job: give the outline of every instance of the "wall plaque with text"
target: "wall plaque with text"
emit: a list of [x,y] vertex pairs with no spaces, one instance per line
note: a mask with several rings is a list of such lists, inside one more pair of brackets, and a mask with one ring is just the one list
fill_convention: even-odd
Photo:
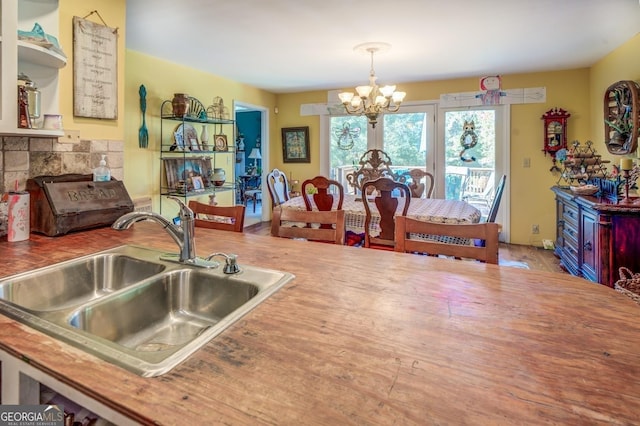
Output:
[[113,29],[79,17],[73,17],[73,32],[74,116],[104,119],[117,119],[117,32]]

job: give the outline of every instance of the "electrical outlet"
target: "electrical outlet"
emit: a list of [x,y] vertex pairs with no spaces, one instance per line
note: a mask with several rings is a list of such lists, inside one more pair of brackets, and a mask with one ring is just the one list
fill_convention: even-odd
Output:
[[60,136],[58,139],[59,144],[60,143],[80,143],[81,138],[80,134],[80,130],[78,130],[64,129],[64,136]]
[[532,234],[539,234],[539,225],[537,224],[533,224],[531,230]]
[[531,164],[531,159],[527,157],[523,159],[523,168],[530,168]]

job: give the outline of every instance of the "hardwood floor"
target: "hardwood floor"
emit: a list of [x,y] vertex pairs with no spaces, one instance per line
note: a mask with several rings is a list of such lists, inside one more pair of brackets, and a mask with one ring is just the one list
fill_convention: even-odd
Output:
[[[523,264],[527,265],[529,269],[563,273],[567,273],[560,267],[559,259],[554,255],[552,250],[547,250],[531,246],[507,244],[501,243],[499,252],[500,264],[506,266],[518,266]],[[270,230],[271,222],[261,222],[256,224],[245,227],[243,232],[261,235],[270,235]]]

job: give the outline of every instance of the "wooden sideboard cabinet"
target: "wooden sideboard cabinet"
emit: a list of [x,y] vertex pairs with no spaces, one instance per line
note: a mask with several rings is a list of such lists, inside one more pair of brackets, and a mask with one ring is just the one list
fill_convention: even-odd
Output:
[[561,266],[570,273],[612,287],[619,278],[619,267],[624,266],[635,272],[640,272],[640,201],[636,204],[615,203],[599,197],[574,195],[570,190],[558,187],[552,187],[556,201],[557,229],[555,254],[560,258]]

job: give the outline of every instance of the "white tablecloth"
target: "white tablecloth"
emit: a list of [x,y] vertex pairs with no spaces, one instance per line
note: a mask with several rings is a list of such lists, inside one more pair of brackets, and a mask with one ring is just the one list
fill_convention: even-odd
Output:
[[[407,216],[423,221],[443,223],[479,223],[481,216],[481,211],[464,201],[454,200],[413,198],[410,202]],[[366,214],[362,200],[354,195],[346,194],[343,205],[347,230],[357,233],[363,233]],[[288,208],[302,210],[306,209],[302,196],[292,198],[281,205],[283,209]],[[371,230],[376,233],[380,218],[374,202],[371,202],[372,216]],[[400,199],[397,212],[401,212],[404,205]],[[337,196],[334,196],[334,209],[337,208]]]

